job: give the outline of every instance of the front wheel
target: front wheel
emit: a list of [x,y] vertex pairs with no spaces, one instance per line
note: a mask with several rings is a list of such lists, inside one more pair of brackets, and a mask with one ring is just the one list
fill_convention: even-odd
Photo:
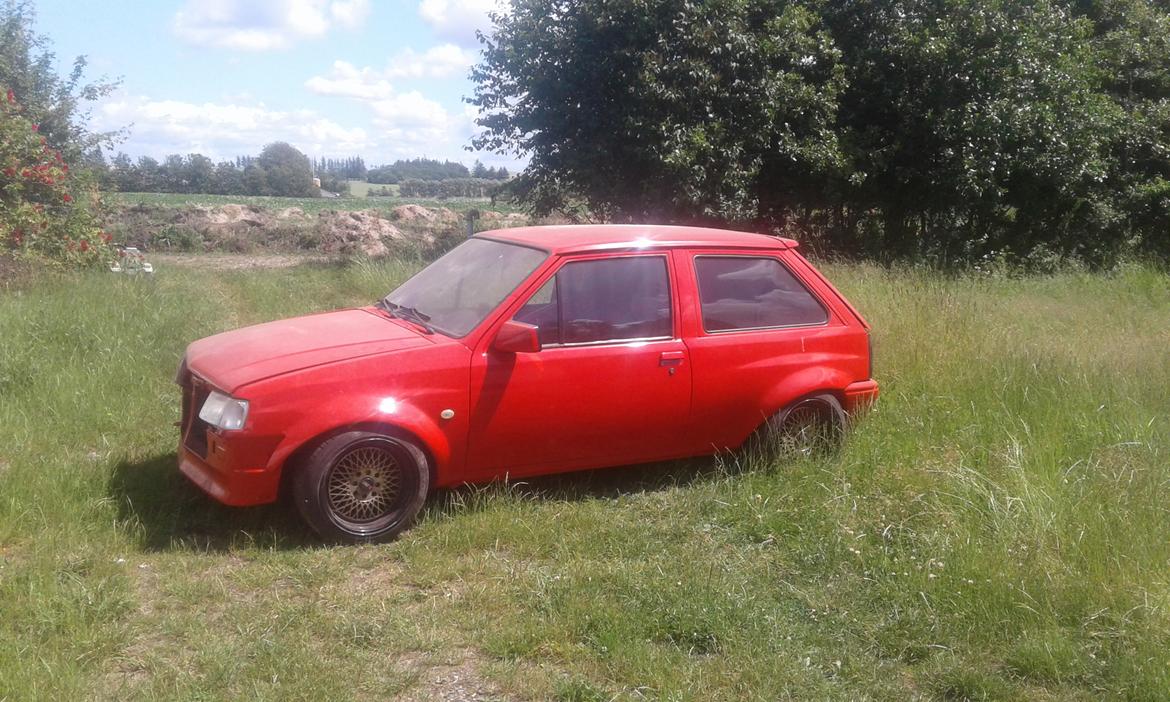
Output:
[[354,431],[332,437],[313,451],[294,477],[293,494],[299,513],[318,534],[330,540],[354,542],[389,541],[409,527],[422,507],[430,486],[429,471],[426,456],[420,448],[408,440],[377,433]]

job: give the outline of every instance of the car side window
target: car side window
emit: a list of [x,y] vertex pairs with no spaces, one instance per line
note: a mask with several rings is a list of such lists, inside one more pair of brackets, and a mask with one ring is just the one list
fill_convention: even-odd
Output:
[[704,329],[709,332],[823,324],[829,319],[826,309],[778,259],[767,257],[729,256],[698,256],[694,258],[700,296]]
[[542,344],[579,344],[626,340],[670,337],[673,333],[671,297],[666,260],[661,254],[568,262],[555,276],[530,298],[514,317],[518,321],[537,325]]
[[560,338],[557,286],[557,280],[554,276],[529,298],[525,305],[512,317],[517,321],[537,326],[539,339],[542,345],[559,344]]

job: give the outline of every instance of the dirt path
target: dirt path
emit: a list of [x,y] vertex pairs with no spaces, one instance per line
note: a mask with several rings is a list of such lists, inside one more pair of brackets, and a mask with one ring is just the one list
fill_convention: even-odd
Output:
[[213,270],[275,269],[292,267],[308,263],[327,263],[335,259],[328,256],[319,254],[248,254],[198,253],[186,254],[164,253],[152,253],[146,257],[156,268],[177,267]]

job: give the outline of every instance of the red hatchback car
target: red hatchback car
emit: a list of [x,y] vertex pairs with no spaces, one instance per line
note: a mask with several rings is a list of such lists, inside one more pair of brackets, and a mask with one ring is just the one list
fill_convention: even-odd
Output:
[[708,454],[738,447],[755,433],[801,435],[810,428],[844,429],[849,414],[875,400],[868,325],[857,311],[797,251],[795,241],[762,235],[701,228],[631,225],[520,228],[480,233],[447,253],[376,304],[252,326],[199,340],[189,345],[177,376],[184,393],[179,462],[182,472],[213,497],[228,505],[254,505],[277,501],[283,479],[305,520],[326,538],[365,541],[390,539],[411,524],[431,488]]

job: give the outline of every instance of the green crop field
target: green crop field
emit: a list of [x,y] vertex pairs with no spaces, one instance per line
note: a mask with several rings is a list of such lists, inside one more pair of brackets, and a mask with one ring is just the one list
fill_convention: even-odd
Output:
[[512,203],[502,202],[493,203],[487,198],[453,198],[443,199],[384,197],[367,198],[364,193],[356,193],[348,197],[336,198],[298,198],[255,196],[160,193],[110,193],[105,196],[115,204],[173,207],[199,206],[212,207],[233,204],[252,205],[274,209],[298,207],[307,212],[318,212],[324,210],[362,210],[371,209],[387,211],[402,205],[413,204],[434,208],[444,207],[460,213],[473,209],[512,213],[522,211]]
[[1070,273],[1028,278],[960,276],[865,266],[827,266],[827,273],[873,322],[881,400],[837,455],[783,463],[742,455],[594,472],[434,495],[419,524],[393,544],[359,547],[323,547],[281,508],[231,509],[218,506],[189,485],[174,468],[179,396],[171,381],[182,349],[195,338],[240,325],[372,300],[409,274],[413,264],[386,262],[255,271],[222,271],[161,266],[152,281],[96,273],[44,275],[0,290],[0,667],[0,699],[417,699],[616,700],[1166,700],[1170,689],[1170,277],[1137,265],[1108,275]]

